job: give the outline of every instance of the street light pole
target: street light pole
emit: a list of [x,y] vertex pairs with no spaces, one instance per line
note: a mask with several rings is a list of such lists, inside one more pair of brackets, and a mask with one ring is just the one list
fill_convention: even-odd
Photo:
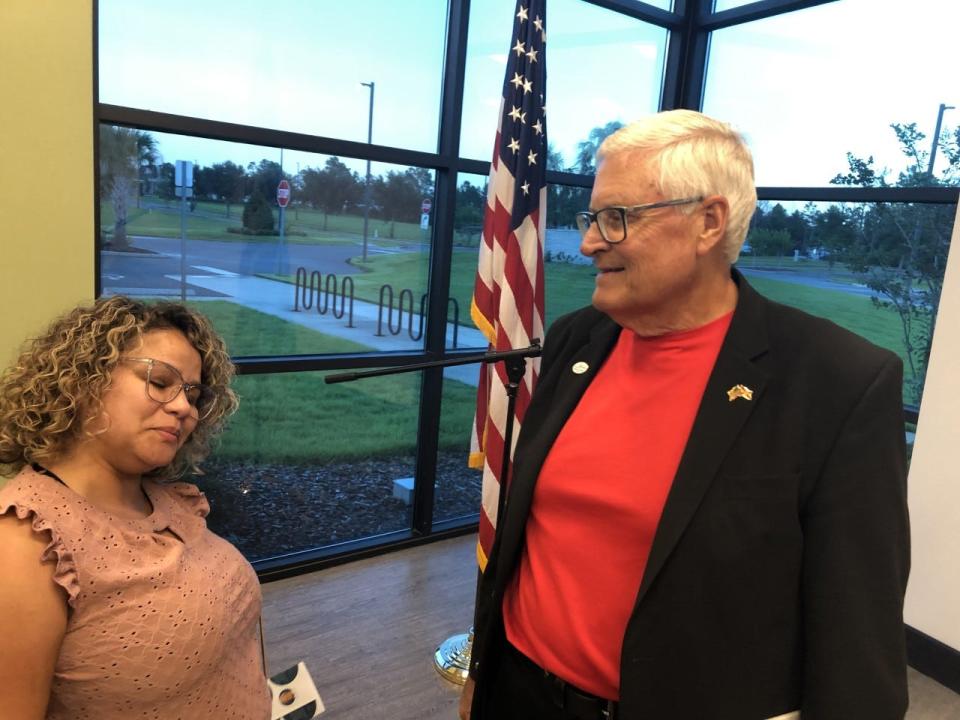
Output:
[[935,160],[942,123],[942,118],[945,111],[949,109],[955,109],[955,107],[941,103],[939,107],[937,119],[932,143],[932,147],[929,160],[927,173],[932,179]]
[[[371,163],[369,157],[366,162],[366,168],[364,214],[363,238],[362,261],[367,262],[369,208],[371,201]],[[370,88],[370,94],[368,124],[368,144],[372,144],[372,126],[374,99],[375,81],[368,82],[361,82],[362,85]]]

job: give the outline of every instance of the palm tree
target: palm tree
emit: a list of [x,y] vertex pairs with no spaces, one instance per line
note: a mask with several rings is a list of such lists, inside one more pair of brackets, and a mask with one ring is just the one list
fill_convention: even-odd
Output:
[[99,165],[101,198],[109,197],[114,210],[115,220],[111,245],[113,249],[122,250],[129,247],[126,229],[129,203],[132,197],[139,204],[139,187],[140,181],[147,168],[152,167],[158,160],[157,142],[148,132],[103,124],[100,129]]

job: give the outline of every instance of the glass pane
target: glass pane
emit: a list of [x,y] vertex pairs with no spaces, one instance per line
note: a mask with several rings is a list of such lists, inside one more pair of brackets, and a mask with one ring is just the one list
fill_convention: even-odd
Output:
[[240,410],[231,420],[216,454],[204,464],[205,474],[195,479],[211,502],[210,528],[235,544],[250,561],[410,528],[411,508],[404,491],[414,474],[417,412],[420,378],[415,374],[365,379],[357,382],[327,385],[319,373],[294,373],[238,377],[234,386],[240,398]]
[[770,298],[829,319],[898,354],[904,361],[904,403],[919,405],[941,291],[956,205],[821,203],[760,203],[738,265],[755,287]]
[[[481,472],[467,467],[479,372],[478,364],[445,369],[435,507],[435,519],[439,521],[479,513]],[[595,277],[591,261],[579,253],[580,235],[573,225],[573,213],[589,206],[590,189],[550,184],[548,188],[548,216],[544,258],[546,326],[558,317],[590,303]],[[460,174],[455,215],[454,265],[451,280],[451,297],[456,298],[460,307],[469,308],[476,268],[486,194],[487,177],[483,176]],[[482,347],[487,343],[467,315],[461,317],[460,338],[474,339],[473,343]]]
[[[132,3],[125,0],[99,0],[99,101],[175,114],[356,141],[367,142],[371,95],[374,101],[372,132],[373,143],[434,152],[437,145],[446,17],[446,2],[405,2],[401,13],[393,0],[358,0],[350,3],[292,0],[282,3],[174,0],[158,3]],[[373,90],[361,84],[374,82]]]
[[[559,167],[591,170],[592,152],[587,152],[589,167],[581,169],[580,146],[591,139],[591,133],[614,121],[623,122],[658,110],[667,37],[666,30],[578,0],[551,0],[546,25],[548,54],[547,92],[548,136]],[[473,0],[471,4],[460,154],[465,157],[487,160],[491,158],[503,85],[514,0]]]
[[[573,223],[573,214],[589,206],[590,189],[548,184],[548,217],[544,251],[545,301],[545,327],[562,315],[589,304],[594,284],[594,274],[591,261],[579,253],[580,236]],[[460,174],[457,195],[453,260],[450,291],[451,303],[450,328],[453,321],[453,301],[459,309],[460,324],[458,338],[458,347],[486,347],[486,340],[473,324],[469,312],[476,273],[486,194],[487,176]],[[448,347],[452,347],[451,336],[448,328]]]
[[589,208],[591,188],[554,185],[548,185],[548,223],[545,245],[545,298],[546,302],[545,323],[546,328],[558,317],[590,304],[595,282],[595,273],[591,259],[580,253],[580,234],[574,224],[574,213]]
[[444,378],[434,505],[434,522],[476,516],[480,509],[482,472],[468,467],[472,426],[476,409],[477,389],[480,365],[474,364],[445,369]]
[[[371,163],[368,185],[366,161],[106,126],[101,126],[101,285],[103,294],[121,293],[143,297],[172,297],[211,304],[209,313],[228,339],[234,356],[353,352],[420,349],[423,345],[422,303],[426,293],[432,230],[422,210],[434,195],[434,174],[432,170]],[[193,161],[193,186],[190,198],[177,197],[175,165],[180,158]],[[289,185],[288,207],[281,212],[276,199],[281,178]]]
[[[744,129],[754,152],[759,186],[825,186],[839,176],[845,184],[876,185],[884,171],[887,184],[958,184],[957,145],[960,110],[946,110],[932,180],[928,173],[940,103],[960,107],[960,77],[955,71],[955,29],[960,23],[960,5],[932,0],[916,0],[906,13],[900,4],[858,0],[843,0],[717,31],[712,34],[703,111]],[[872,164],[851,170],[847,153]]]
[[[469,347],[486,348],[488,342],[471,320],[470,310],[478,262],[480,239],[482,230],[488,180],[487,176],[461,173],[458,177],[454,224],[454,235],[450,284],[447,347]],[[455,345],[450,330],[453,326],[454,311],[458,318],[458,334]],[[472,366],[464,366],[470,369],[469,374],[475,387],[478,370]],[[456,369],[459,377],[465,370]]]
[[715,0],[714,5],[714,12],[718,12],[747,5],[757,1],[758,0]]

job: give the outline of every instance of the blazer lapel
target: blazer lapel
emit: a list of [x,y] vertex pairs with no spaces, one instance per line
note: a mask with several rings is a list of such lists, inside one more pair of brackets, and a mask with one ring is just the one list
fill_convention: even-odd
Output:
[[[734,271],[740,294],[731,324],[708,382],[655,535],[635,606],[638,606],[680,539],[708,489],[723,459],[762,396],[768,376],[753,360],[767,351],[764,300]],[[728,393],[738,385],[753,391],[750,399]]]

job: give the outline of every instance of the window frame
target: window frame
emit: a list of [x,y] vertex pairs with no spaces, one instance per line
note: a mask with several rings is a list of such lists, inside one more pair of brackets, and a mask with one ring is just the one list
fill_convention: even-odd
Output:
[[[232,141],[432,169],[436,173],[433,241],[429,261],[428,311],[423,350],[415,352],[253,357],[236,358],[237,372],[242,375],[312,371],[337,371],[456,358],[475,353],[476,349],[451,350],[446,347],[445,328],[451,269],[455,203],[459,174],[489,175],[490,163],[459,157],[470,0],[448,0],[439,129],[438,150],[432,153],[198,118],[108,104],[99,102],[99,1],[93,0],[94,186],[99,193],[99,127],[104,123],[218,140]],[[433,515],[443,376],[439,369],[423,371],[416,442],[415,480],[410,529],[253,562],[261,580],[272,580],[406,547],[476,531],[479,515],[436,522]],[[712,31],[836,1],[832,0],[763,0],[720,12],[713,12],[713,0],[675,0],[674,11],[665,11],[636,0],[580,0],[664,28],[669,31],[660,104],[662,110],[680,108],[701,109]],[[931,187],[919,188],[791,187],[758,187],[758,199],[772,201],[803,200],[844,202],[957,203],[960,188]],[[547,170],[547,183],[590,188],[593,175]],[[101,295],[100,236],[100,201],[95,202],[94,297]],[[905,422],[917,422],[918,408],[904,407]]]

